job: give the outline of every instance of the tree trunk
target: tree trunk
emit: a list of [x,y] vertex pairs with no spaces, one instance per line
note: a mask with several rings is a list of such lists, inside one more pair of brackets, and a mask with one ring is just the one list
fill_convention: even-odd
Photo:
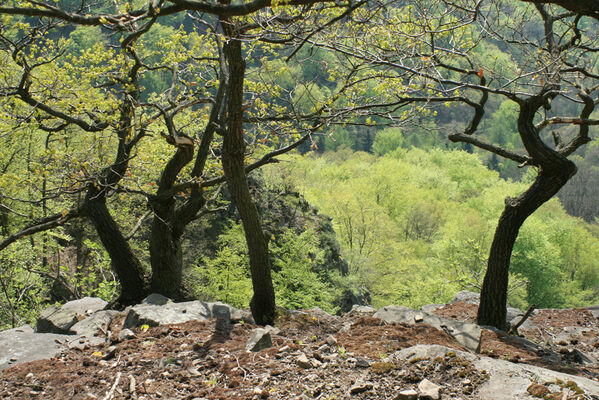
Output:
[[540,170],[538,175],[531,187],[516,199],[506,198],[506,204],[497,226],[489,255],[487,272],[484,278],[477,318],[479,325],[490,325],[503,330],[507,330],[506,316],[508,283],[511,254],[520,228],[527,218],[543,204],[553,197],[567,182],[576,172],[575,164],[562,155],[545,145],[540,138],[533,124],[533,119],[536,111],[544,102],[542,95],[525,100],[521,105],[518,123],[519,133],[526,148],[534,163],[539,166]]
[[158,200],[152,201],[151,205],[154,213],[154,217],[151,230],[150,247],[150,257],[152,270],[151,289],[152,293],[159,293],[175,300],[182,300],[186,299],[182,285],[182,259],[181,242],[182,230],[175,229],[176,224],[175,213],[175,200],[174,196],[168,196],[163,199],[160,198],[163,193],[172,188],[181,169],[193,159],[193,146],[184,146],[178,148],[176,153],[169,161],[162,174],[157,193]]
[[86,214],[93,223],[104,247],[110,256],[112,267],[121,285],[121,294],[117,302],[121,305],[129,305],[139,303],[147,294],[147,288],[144,276],[144,271],[142,266],[138,259],[133,253],[127,241],[122,234],[110,213],[103,198],[96,200],[87,200],[85,210]]
[[275,296],[272,282],[268,246],[268,242],[262,229],[262,224],[256,207],[250,194],[245,171],[245,145],[242,126],[243,110],[242,106],[245,63],[242,57],[240,40],[229,39],[224,48],[229,68],[229,87],[227,99],[228,124],[223,143],[222,163],[227,184],[242,221],[249,252],[252,281],[254,293],[250,305],[255,322],[260,325],[273,324],[276,312],[275,305]]

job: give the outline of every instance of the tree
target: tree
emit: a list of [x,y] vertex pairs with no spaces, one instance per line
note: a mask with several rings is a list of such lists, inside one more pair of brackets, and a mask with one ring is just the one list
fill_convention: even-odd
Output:
[[[0,9],[3,19],[2,42],[4,54],[11,57],[2,94],[16,104],[11,115],[14,126],[26,122],[33,129],[64,134],[72,130],[81,135],[114,135],[107,143],[115,146],[115,161],[95,171],[78,171],[84,177],[70,188],[55,187],[52,197],[61,201],[52,204],[53,208],[70,205],[51,215],[23,223],[0,242],[0,250],[23,237],[65,225],[75,218],[85,217],[90,219],[111,259],[113,268],[121,284],[120,305],[138,302],[151,290],[179,300],[187,296],[182,286],[182,259],[181,238],[189,224],[209,210],[209,203],[217,198],[219,191],[208,191],[226,182],[242,220],[248,244],[254,292],[251,307],[256,323],[272,323],[275,312],[267,239],[262,231],[260,219],[247,186],[247,172],[273,161],[275,157],[297,147],[332,118],[332,103],[318,104],[300,113],[292,95],[298,87],[285,90],[279,84],[269,88],[262,81],[246,82],[246,47],[253,52],[273,57],[293,37],[318,29],[318,24],[333,24],[366,2],[329,5],[319,1],[286,1],[286,7],[271,9],[271,2],[261,0],[243,4],[157,1],[132,9],[130,3],[96,6],[74,3],[60,8],[52,2],[34,3],[24,0]],[[119,195],[146,198],[150,211],[139,216],[132,233],[151,215],[152,219],[149,247],[151,278],[147,281],[142,261],[129,244],[109,206],[118,204]],[[74,26],[100,27],[112,35],[115,52],[94,41],[94,50],[87,48],[88,37],[82,29],[73,39],[80,38],[71,55],[66,52],[60,29]],[[170,16],[189,12],[196,32],[176,30],[158,46],[150,46],[145,38],[160,27],[159,22]],[[70,78],[79,84],[83,77],[84,86],[69,86],[61,81],[61,93],[48,70],[72,72]],[[158,74],[169,83],[162,93],[144,93],[143,82],[154,82]],[[170,156],[154,154],[161,137],[175,149]],[[152,172],[142,167],[153,161],[162,160],[160,178],[154,181]],[[86,91],[91,98],[73,99],[72,93]],[[141,148],[145,141],[153,141],[152,146]],[[290,48],[288,58],[296,53]],[[164,85],[152,84],[155,89]]]
[[[449,2],[436,4],[415,1],[406,6],[403,2],[389,3],[384,12],[367,18],[359,12],[342,40],[314,39],[313,44],[338,52],[354,62],[370,63],[379,76],[385,76],[386,87],[378,91],[379,97],[368,101],[388,103],[388,108],[379,116],[401,121],[409,106],[417,110],[430,109],[443,104],[449,107],[460,104],[471,109],[471,118],[460,133],[449,134],[449,140],[478,148],[536,170],[537,176],[529,189],[516,198],[506,198],[504,211],[499,220],[490,251],[478,315],[479,323],[506,329],[506,305],[510,258],[520,227],[531,214],[556,194],[576,172],[576,166],[567,158],[589,140],[589,127],[599,123],[592,115],[598,102],[598,79],[596,59],[592,55],[599,47],[595,21],[583,15],[597,16],[592,6],[575,6],[573,2],[555,2],[581,14],[563,12],[557,7],[548,7],[538,2],[533,6],[500,2],[467,2],[459,6]],[[510,102],[517,107],[517,127],[520,144],[515,150],[505,146],[509,139],[495,144],[479,128],[488,110],[490,99]],[[483,40],[496,43],[508,49],[513,57],[491,57],[477,50]],[[546,128],[569,125],[579,128],[572,133],[567,129],[553,130],[550,138],[542,134]],[[373,24],[366,39],[362,36],[363,26],[357,22],[367,20]],[[388,110],[392,107],[401,110],[401,115]],[[527,154],[516,151],[521,146]]]

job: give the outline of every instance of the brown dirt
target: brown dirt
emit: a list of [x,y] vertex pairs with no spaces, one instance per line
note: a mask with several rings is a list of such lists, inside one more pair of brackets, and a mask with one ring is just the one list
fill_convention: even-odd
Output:
[[[314,310],[289,312],[277,320],[278,332],[273,335],[273,347],[255,353],[245,352],[245,344],[254,325],[236,323],[228,333],[216,332],[214,320],[150,328],[144,332],[137,330],[135,338],[119,342],[110,339],[107,345],[80,350],[72,349],[54,359],[20,364],[3,371],[0,380],[0,398],[5,399],[248,399],[393,399],[399,390],[413,389],[424,377],[442,386],[443,398],[474,399],[475,388],[486,380],[486,376],[471,368],[457,357],[434,360],[413,360],[403,363],[391,362],[386,358],[395,351],[417,344],[439,344],[462,350],[461,346],[445,332],[426,325],[382,324],[380,320],[365,315],[348,315],[343,318],[332,317]],[[568,363],[549,363],[542,351],[532,351],[512,337],[484,330],[481,353],[515,362],[534,364],[597,379],[599,369]],[[599,322],[583,310],[543,310],[531,320],[540,327],[547,330],[580,323],[599,334]],[[476,304],[457,303],[439,308],[438,314],[463,320],[470,320],[476,312]],[[298,356],[306,354],[312,364],[307,369],[298,366]],[[111,338],[115,338],[123,321],[118,319],[111,326]]]

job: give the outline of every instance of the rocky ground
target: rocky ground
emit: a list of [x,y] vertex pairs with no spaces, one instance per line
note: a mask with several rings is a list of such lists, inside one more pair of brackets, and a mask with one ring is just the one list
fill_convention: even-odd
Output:
[[[103,344],[70,349],[51,359],[18,364],[0,371],[0,398],[5,399],[354,399],[487,399],[479,390],[491,379],[491,369],[482,369],[475,361],[475,356],[444,331],[425,324],[386,323],[369,312],[353,312],[342,317],[331,316],[319,310],[291,311],[279,317],[270,333],[272,346],[256,352],[246,351],[246,343],[256,327],[249,323],[222,324],[213,319],[152,327],[142,325],[122,335],[124,315],[117,316],[98,334],[106,340]],[[497,360],[506,360],[506,366],[529,364],[585,378],[599,386],[599,366],[594,358],[599,350],[599,320],[586,309],[570,310],[541,310],[531,317],[526,329],[519,332],[529,340],[483,329],[480,353]],[[599,399],[599,392],[582,388],[568,377],[543,379],[542,373],[536,372],[526,388],[527,397],[495,396],[491,398]],[[473,321],[477,304],[457,302],[431,310],[438,315],[463,321]],[[438,345],[436,356],[423,356],[413,345]]]

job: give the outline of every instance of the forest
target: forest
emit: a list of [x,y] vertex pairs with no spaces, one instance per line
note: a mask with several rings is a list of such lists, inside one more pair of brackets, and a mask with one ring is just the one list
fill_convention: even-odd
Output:
[[318,307],[335,314],[346,311],[357,301],[379,306],[398,304],[412,307],[445,302],[463,288],[481,293],[478,322],[505,329],[506,306],[547,308],[574,307],[599,303],[599,146],[593,135],[599,122],[599,6],[564,0],[546,1],[461,0],[263,1],[135,0],[107,2],[82,0],[10,0],[0,4],[0,330],[31,322],[46,305],[87,296],[103,297],[116,309],[133,304],[156,291],[176,300],[199,298],[251,309],[257,324],[271,323],[279,307],[290,309]]

